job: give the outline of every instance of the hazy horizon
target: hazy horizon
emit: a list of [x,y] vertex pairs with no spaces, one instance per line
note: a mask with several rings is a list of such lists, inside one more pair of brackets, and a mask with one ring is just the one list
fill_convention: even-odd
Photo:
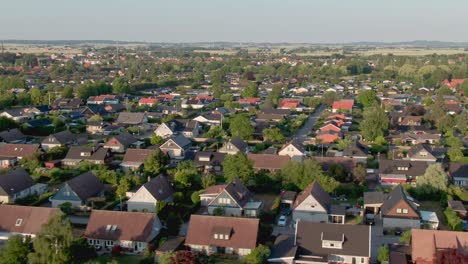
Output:
[[215,0],[181,1],[159,1],[141,0],[132,2],[123,0],[77,1],[49,0],[37,1],[19,0],[2,3],[3,14],[0,18],[0,39],[9,40],[103,40],[145,42],[185,43],[204,42],[300,43],[334,44],[358,42],[406,42],[418,40],[454,42],[468,42],[468,16],[464,15],[468,7],[468,1],[456,0],[439,1],[435,0],[390,1],[376,0],[359,0],[351,1],[329,0],[293,0],[286,3],[278,0],[232,1]]

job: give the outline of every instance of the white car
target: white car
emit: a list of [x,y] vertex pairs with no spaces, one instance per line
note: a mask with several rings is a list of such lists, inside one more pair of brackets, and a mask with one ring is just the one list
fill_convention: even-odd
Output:
[[286,220],[287,222],[286,217],[287,216],[281,215],[278,220],[277,225],[280,226],[286,226]]

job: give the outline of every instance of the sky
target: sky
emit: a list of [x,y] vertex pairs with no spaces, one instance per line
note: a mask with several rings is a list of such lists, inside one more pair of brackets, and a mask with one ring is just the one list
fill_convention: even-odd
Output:
[[468,1],[464,0],[229,0],[52,0],[3,0],[0,6],[0,39],[43,40],[108,40],[162,42],[214,42],[218,41],[241,42],[337,43],[368,41],[393,42],[419,40],[468,41]]

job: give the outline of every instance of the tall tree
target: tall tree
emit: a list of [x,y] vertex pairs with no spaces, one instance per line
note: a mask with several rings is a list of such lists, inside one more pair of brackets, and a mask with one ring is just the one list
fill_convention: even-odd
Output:
[[174,176],[174,180],[177,184],[183,188],[189,187],[193,185],[193,184],[198,178],[198,172],[196,168],[193,163],[194,162],[188,161],[183,161],[178,164],[176,169],[173,172]]
[[265,139],[274,142],[279,143],[283,143],[285,139],[283,134],[281,130],[278,128],[265,128],[262,132]]
[[254,131],[254,129],[249,119],[246,115],[242,114],[237,114],[239,115],[236,115],[230,119],[229,128],[232,136],[234,137],[238,136],[242,138],[243,139],[249,139],[252,135]]
[[222,163],[223,168],[224,176],[228,183],[236,178],[238,178],[246,184],[248,184],[252,179],[254,175],[253,162],[246,157],[246,156],[241,153],[238,153],[234,155],[227,155]]
[[258,92],[258,89],[257,84],[252,82],[246,87],[245,87],[241,93],[241,97],[244,98],[256,97]]
[[313,159],[305,159],[303,162],[293,161],[288,162],[280,171],[280,175],[282,179],[284,185],[291,186],[298,190],[303,190],[310,184],[315,180],[322,186],[325,191],[331,192],[339,186],[339,182],[332,178],[325,175],[323,171],[320,163]]
[[131,91],[130,85],[128,83],[125,79],[118,77],[112,83],[112,92],[116,94],[123,94],[130,93]]
[[4,247],[0,252],[0,264],[23,264],[27,263],[27,257],[31,250],[31,242],[29,237],[25,238],[19,235],[16,235],[9,238]]
[[34,239],[33,244],[34,251],[28,255],[28,262],[31,264],[41,264],[45,263],[56,264],[69,263],[70,257],[69,247],[71,246],[73,238],[71,224],[62,215],[58,215],[51,218],[48,223],[43,226],[42,229]]
[[61,97],[66,98],[73,98],[73,87],[72,87],[68,85],[66,86],[65,86],[61,94]]
[[363,119],[360,124],[361,133],[364,138],[369,141],[374,141],[378,136],[383,136],[385,131],[387,130],[389,125],[389,121],[388,117],[383,109],[377,106],[372,106],[374,107],[369,107],[364,110],[363,115]]
[[365,90],[367,91],[360,92],[356,99],[356,101],[360,104],[365,108],[372,106],[374,106],[378,104],[378,98],[376,92],[372,90]]
[[429,186],[434,189],[438,191],[446,191],[447,187],[448,180],[447,175],[442,167],[440,163],[435,163],[428,166],[423,176],[418,176],[416,179],[417,185],[418,187],[425,186]]
[[148,156],[144,162],[144,170],[147,174],[155,176],[159,174],[164,166],[167,162],[167,157],[162,151],[158,149],[153,153]]

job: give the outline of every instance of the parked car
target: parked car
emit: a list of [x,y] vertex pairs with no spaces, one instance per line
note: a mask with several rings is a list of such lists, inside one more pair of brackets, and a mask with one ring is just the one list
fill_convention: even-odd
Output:
[[281,215],[278,220],[277,225],[280,226],[286,226],[286,220],[287,222],[286,217],[285,215]]
[[370,225],[374,225],[375,223],[375,215],[373,214],[366,214],[365,218],[366,222],[366,224]]

